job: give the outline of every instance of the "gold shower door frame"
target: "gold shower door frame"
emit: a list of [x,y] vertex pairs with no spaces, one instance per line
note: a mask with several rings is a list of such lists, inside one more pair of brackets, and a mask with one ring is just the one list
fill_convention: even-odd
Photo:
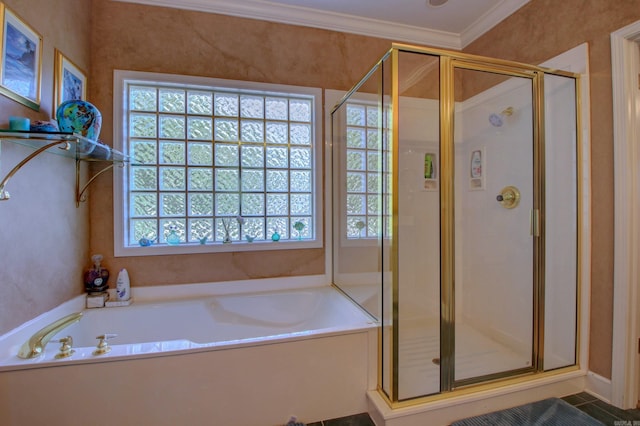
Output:
[[529,79],[532,85],[533,141],[533,216],[537,218],[543,209],[544,191],[544,129],[543,74],[538,71],[529,71],[514,67],[488,64],[456,58],[441,57],[441,134],[440,147],[442,160],[441,167],[441,251],[452,254],[441,256],[441,371],[441,393],[470,385],[535,372],[542,368],[543,340],[539,334],[544,330],[544,315],[540,314],[544,307],[544,272],[544,234],[538,225],[532,226],[533,241],[532,276],[533,310],[532,329],[532,366],[513,370],[508,370],[461,380],[455,380],[455,337],[456,333],[455,310],[455,257],[454,240],[455,236],[454,187],[454,111],[454,74],[456,69],[485,72],[504,76]]
[[[383,57],[391,60],[391,123],[399,123],[399,51],[438,56],[440,60],[440,256],[441,265],[440,286],[441,293],[440,360],[440,393],[399,400],[399,355],[398,340],[399,330],[398,319],[399,299],[398,244],[396,240],[398,235],[399,153],[398,149],[399,133],[398,126],[393,125],[390,134],[392,142],[392,229],[393,241],[391,245],[392,313],[393,320],[391,327],[392,357],[390,376],[390,393],[385,392],[380,379],[378,386],[380,393],[392,408],[397,408],[414,405],[472,391],[503,386],[505,381],[512,382],[526,381],[532,374],[543,375],[578,369],[578,352],[580,335],[576,329],[576,364],[547,372],[543,372],[544,337],[545,213],[544,85],[544,75],[549,74],[572,78],[575,82],[577,165],[577,176],[581,176],[581,159],[579,75],[521,63],[444,50],[394,43],[391,48]],[[534,237],[533,260],[533,366],[527,368],[458,381],[454,381],[455,327],[454,175],[454,72],[456,68],[496,73],[508,76],[528,78],[532,80],[533,140],[534,149],[532,230]],[[379,380],[382,368],[382,332],[379,344]],[[577,200],[582,200],[582,185],[578,179]],[[580,264],[580,233],[578,233],[577,258]],[[579,298],[580,276],[578,271],[577,278],[577,297]],[[581,219],[578,213],[577,226],[581,230]],[[581,315],[578,307],[577,318]]]

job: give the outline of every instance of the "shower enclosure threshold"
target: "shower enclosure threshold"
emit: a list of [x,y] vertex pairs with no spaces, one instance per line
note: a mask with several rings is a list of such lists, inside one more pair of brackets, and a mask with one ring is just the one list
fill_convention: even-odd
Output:
[[551,397],[560,397],[584,391],[587,386],[587,371],[574,366],[551,372],[540,373],[535,375],[509,379],[499,382],[480,385],[446,393],[403,401],[391,404],[379,390],[368,391],[369,414],[377,426],[405,426],[411,424],[428,424],[432,426],[448,425],[457,420],[532,402]]

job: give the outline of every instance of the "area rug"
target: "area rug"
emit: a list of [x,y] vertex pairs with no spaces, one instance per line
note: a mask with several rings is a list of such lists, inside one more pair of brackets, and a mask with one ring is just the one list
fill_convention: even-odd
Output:
[[511,426],[515,425],[520,426],[604,426],[602,423],[562,400],[557,398],[551,398],[507,409],[465,419],[454,422],[451,426]]

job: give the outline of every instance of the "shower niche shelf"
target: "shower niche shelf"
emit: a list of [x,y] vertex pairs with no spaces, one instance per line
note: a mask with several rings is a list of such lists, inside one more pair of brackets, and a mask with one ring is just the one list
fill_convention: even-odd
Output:
[[[75,182],[76,208],[86,199],[85,191],[98,176],[117,165],[123,167],[125,162],[129,161],[128,157],[122,153],[96,141],[84,137],[77,134],[61,132],[39,132],[4,130],[0,129],[0,140],[28,147],[35,150],[27,156],[9,171],[0,182],[0,201],[8,200],[10,195],[6,188],[8,181],[26,164],[37,156],[45,152],[69,158],[75,159],[76,165]],[[82,185],[80,181],[80,168],[82,162],[101,162],[107,165],[98,171]]]

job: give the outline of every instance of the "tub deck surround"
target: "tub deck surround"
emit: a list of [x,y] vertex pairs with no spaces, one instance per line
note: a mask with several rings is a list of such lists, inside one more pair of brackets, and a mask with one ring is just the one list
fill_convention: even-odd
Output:
[[[75,353],[69,358],[55,359],[59,344],[49,342],[44,355],[34,360],[18,360],[15,355],[23,342],[44,326],[71,312],[83,310],[84,298],[73,299],[0,338],[1,361],[0,378],[0,425],[48,424],[137,425],[213,424],[241,426],[283,424],[293,415],[308,423],[322,419],[348,416],[367,411],[366,392],[376,387],[377,342],[377,324],[360,308],[333,287],[304,285],[292,291],[281,282],[274,286],[262,281],[264,291],[256,292],[256,283],[245,286],[207,285],[168,289],[133,291],[134,302],[128,307],[86,309],[82,321],[64,329],[55,338],[73,335]],[[104,355],[92,356],[98,334],[117,333],[118,337],[108,340],[113,349]],[[242,294],[233,294],[232,287],[249,291]],[[98,396],[86,403],[88,395]]]
[[59,367],[18,370],[0,372],[0,424],[10,426],[45,424],[108,426],[115,425],[131,426],[138,425],[170,426],[179,425],[231,425],[235,426],[282,425],[293,415],[307,423],[329,418],[339,418],[367,411],[366,391],[376,384],[370,378],[370,370],[375,370],[375,332],[354,333],[219,350],[196,352],[185,351],[171,356],[156,356],[142,359],[127,357],[115,362],[84,363]]
[[[151,288],[139,293],[134,290],[134,303],[125,307],[82,309],[84,296],[78,297],[39,317],[0,338],[0,371],[120,360],[131,357],[147,357],[175,354],[185,351],[197,352],[283,342],[293,339],[307,339],[369,330],[377,325],[375,321],[333,287],[327,286],[296,289],[230,294],[223,289],[216,294],[197,294],[173,285],[178,300],[165,298],[170,292],[165,288],[156,293]],[[56,359],[60,344],[51,340],[42,355],[28,360],[17,358],[18,348],[36,331],[65,315],[77,311],[85,313],[81,321],[61,330],[52,340],[71,335],[75,353],[68,358]],[[115,335],[108,342],[111,348],[109,352],[97,355],[93,353],[98,343],[97,336],[106,334]]]

